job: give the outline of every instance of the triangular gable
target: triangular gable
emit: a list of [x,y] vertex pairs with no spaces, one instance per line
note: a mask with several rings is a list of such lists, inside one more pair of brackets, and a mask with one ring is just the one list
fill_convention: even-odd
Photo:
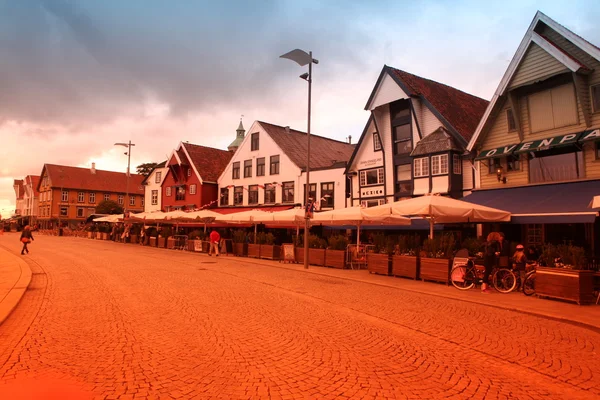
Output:
[[347,166],[344,172],[346,174],[352,169],[355,158],[360,154],[364,143],[365,137],[372,133],[372,132],[376,131],[374,124],[373,114],[371,114],[356,145],[354,151],[347,164]]
[[186,148],[185,144],[182,143],[181,147],[183,150],[194,172],[198,178],[200,184],[203,184],[203,180],[197,168],[189,154],[189,153]]
[[[529,47],[525,53],[508,86],[511,89],[532,83],[533,80],[542,80],[546,77],[569,71],[568,67],[551,54],[535,43],[531,42]],[[543,75],[539,75],[538,64],[544,64],[544,68]]]
[[371,111],[380,106],[386,104],[388,104],[401,99],[408,99],[409,97],[405,91],[400,86],[388,72],[385,67],[377,82],[373,91],[365,108]]
[[469,151],[473,150],[494,109],[499,105],[498,102],[499,98],[504,95],[520,67],[531,45],[535,44],[545,51],[546,53],[554,58],[567,69],[574,72],[586,69],[585,65],[562,51],[549,40],[539,35],[535,30],[539,23],[541,22],[564,37],[580,49],[596,60],[600,61],[600,49],[556,22],[538,10],[521,42],[494,94],[476,130],[467,147]]

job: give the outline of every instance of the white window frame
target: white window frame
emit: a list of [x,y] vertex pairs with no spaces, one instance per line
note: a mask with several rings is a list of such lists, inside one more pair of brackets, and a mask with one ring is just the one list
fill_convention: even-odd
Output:
[[158,190],[152,190],[151,193],[151,204],[154,205],[158,205]]
[[429,158],[427,157],[421,157],[423,158],[418,158],[414,160],[413,165],[414,163],[414,177],[416,178],[427,177],[429,176]]
[[[431,156],[431,176],[445,175],[449,174],[448,173],[448,154],[442,154],[438,155]],[[443,160],[445,160],[445,170],[444,165]]]
[[165,190],[165,194],[168,198],[169,197],[172,195],[172,190],[170,186],[167,186]]
[[89,193],[89,203],[91,204],[95,204],[96,202],[96,194],[94,192],[90,192],[92,193]]
[[191,195],[195,195],[196,193],[196,184],[191,184],[189,188],[189,194]]
[[459,155],[455,154],[453,156],[453,173],[458,175],[462,174],[462,161]]
[[129,197],[130,202],[129,203],[130,206],[135,206],[135,196],[131,195]]
[[78,203],[84,203],[85,201],[85,193],[83,192],[78,192]]
[[378,151],[382,150],[382,145],[378,132],[374,132],[373,135],[373,145],[374,151]]
[[188,167],[187,172],[187,177],[191,177],[192,173],[192,171],[191,167]]
[[[371,186],[380,185],[384,184],[384,168],[382,167],[378,167],[376,168],[372,168],[365,170],[360,171],[359,182],[360,186],[362,187],[366,187]],[[377,183],[368,184],[366,176],[367,172],[375,170],[378,171],[377,172]]]
[[61,202],[68,202],[68,191],[63,190],[61,194]]
[[118,195],[118,200],[117,200],[119,205],[123,205],[124,203],[124,196],[122,195]]
[[84,208],[82,207],[77,207],[76,213],[76,217],[79,218],[84,218],[85,216]]
[[155,183],[161,183],[162,175],[162,171],[159,171],[155,172]]

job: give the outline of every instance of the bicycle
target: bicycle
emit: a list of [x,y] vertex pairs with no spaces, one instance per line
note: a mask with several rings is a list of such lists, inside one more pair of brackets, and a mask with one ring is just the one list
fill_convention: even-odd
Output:
[[[484,272],[476,267],[474,263],[470,260],[465,264],[460,264],[453,267],[450,274],[452,285],[459,290],[468,290],[482,282]],[[494,267],[491,274],[490,274],[492,285],[499,293],[508,293],[514,290],[517,283],[517,279],[515,275],[510,269]]]

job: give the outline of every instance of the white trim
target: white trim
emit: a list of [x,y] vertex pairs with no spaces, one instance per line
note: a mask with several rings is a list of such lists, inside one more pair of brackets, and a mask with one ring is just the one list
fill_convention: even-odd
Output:
[[572,71],[576,72],[581,69],[581,65],[570,58],[565,54],[559,50],[545,39],[535,32],[532,33],[531,41],[539,46],[557,60],[563,64]]
[[196,167],[185,146],[184,143],[180,143],[182,149],[183,147],[184,152],[186,155],[190,163],[190,164],[199,180],[200,185],[204,184],[203,183],[203,180]]

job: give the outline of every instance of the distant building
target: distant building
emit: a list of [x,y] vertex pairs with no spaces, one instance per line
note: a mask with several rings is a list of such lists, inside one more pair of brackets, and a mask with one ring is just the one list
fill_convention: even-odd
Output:
[[15,206],[15,213],[14,211],[15,216],[19,216],[23,215],[24,205],[24,188],[23,179],[18,179],[20,180],[15,179],[13,183],[13,188],[15,192],[16,199]]
[[23,216],[29,217],[27,222],[31,224],[35,221],[38,211],[38,203],[39,193],[37,189],[39,183],[40,177],[32,175],[27,175],[24,180],[24,189],[23,202],[24,200]]
[[158,211],[162,210],[162,197],[161,192],[163,183],[167,174],[168,170],[166,166],[166,161],[158,164],[143,181],[142,183],[145,189],[145,194],[144,211]]

